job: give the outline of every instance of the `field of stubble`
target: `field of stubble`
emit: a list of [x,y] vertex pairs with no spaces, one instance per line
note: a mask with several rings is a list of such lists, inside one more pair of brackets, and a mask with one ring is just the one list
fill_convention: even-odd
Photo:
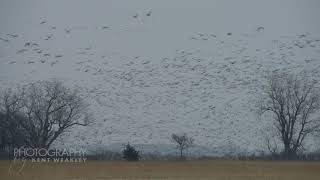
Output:
[[[36,163],[26,162],[21,170],[19,163],[14,164],[9,171],[10,165],[13,161],[0,161],[0,179],[3,180],[106,180],[117,179],[148,180],[159,179],[172,180],[221,180],[305,180],[320,180],[320,162],[282,162],[260,161],[236,161],[214,160],[212,161],[198,161],[176,162],[133,162],[135,163],[121,162],[88,161],[85,163]],[[19,173],[13,173],[19,171]]]

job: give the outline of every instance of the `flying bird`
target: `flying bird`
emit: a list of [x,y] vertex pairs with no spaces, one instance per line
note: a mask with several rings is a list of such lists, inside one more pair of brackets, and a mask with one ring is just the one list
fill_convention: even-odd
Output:
[[34,47],[35,46],[39,46],[39,44],[35,43],[33,43],[30,45]]
[[19,36],[16,34],[8,34],[6,35],[12,38],[17,38]]
[[53,35],[51,33],[49,36],[48,34],[44,40],[48,40],[52,38]]
[[65,32],[69,34],[71,31],[70,29],[65,29]]
[[43,21],[39,24],[45,24],[46,22],[47,21]]
[[138,14],[136,14],[132,17],[134,18],[138,18]]
[[24,47],[27,47],[31,45],[31,42],[26,42],[24,45]]
[[20,50],[19,50],[15,53],[18,54],[23,53],[29,50],[25,49],[22,49]]
[[261,27],[258,27],[256,31],[260,32],[264,30],[264,27],[260,26]]
[[297,36],[300,38],[305,38],[307,36],[304,34],[302,34]]
[[230,32],[226,34],[229,36],[231,36],[233,34]]
[[110,27],[107,26],[103,26],[102,29],[108,29]]
[[147,16],[151,16],[152,12],[151,10],[145,15]]
[[50,65],[51,65],[52,68],[57,62],[58,64],[58,61],[54,61],[53,62],[52,61]]
[[8,41],[10,40],[6,39],[0,37],[0,41],[1,40],[5,42],[10,42]]

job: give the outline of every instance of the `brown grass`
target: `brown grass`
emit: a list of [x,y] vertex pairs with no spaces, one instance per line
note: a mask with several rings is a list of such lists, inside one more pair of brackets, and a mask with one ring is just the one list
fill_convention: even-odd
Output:
[[203,179],[212,180],[218,179],[225,180],[305,180],[320,180],[320,162],[288,162],[254,161],[236,161],[216,160],[214,161],[198,161],[176,162],[136,162],[132,163],[122,162],[113,162],[91,161],[84,163],[37,163],[27,162],[24,167],[18,175],[9,175],[8,170],[12,161],[0,161],[0,180],[55,180],[88,180],[123,179],[144,180],[148,179],[183,180],[199,180]]

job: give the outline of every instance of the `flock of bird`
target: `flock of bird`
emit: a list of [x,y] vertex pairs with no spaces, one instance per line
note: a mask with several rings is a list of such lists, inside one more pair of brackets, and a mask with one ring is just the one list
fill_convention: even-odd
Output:
[[[55,54],[55,55],[48,52],[47,52],[40,47],[41,42],[32,42],[26,41],[28,42],[25,42],[22,49],[20,49],[16,50],[16,54],[22,54],[28,51],[33,51],[42,56],[43,57],[39,57],[41,63],[45,63],[49,57],[60,58],[64,57],[63,56],[62,54]],[[0,37],[0,40],[5,43],[10,43],[10,42],[18,39],[20,35],[16,34],[12,34],[8,33],[4,36]],[[55,26],[50,26],[47,20],[42,20],[39,24],[43,26],[48,25],[52,31],[57,29],[57,27]],[[54,36],[53,32],[48,34],[43,38],[42,39],[46,41],[53,40]],[[63,29],[66,34],[70,34],[72,32],[72,28],[65,28]],[[134,19],[138,19],[137,20],[141,19],[139,13],[137,13],[131,17]],[[150,9],[145,15],[146,17],[150,17],[152,15],[152,11]],[[101,26],[101,30],[111,29],[110,28],[110,26],[106,26],[105,25]],[[59,60],[55,60],[50,63],[52,67],[53,66],[59,62]],[[36,61],[34,61],[33,60],[28,62],[28,64],[32,64]],[[86,52],[78,52],[78,54],[86,54]],[[15,61],[11,61],[10,64],[14,64],[17,62]],[[90,48],[85,48],[86,51],[90,50]],[[106,57],[103,54],[102,58]],[[93,56],[93,53],[89,54]]]
[[[315,55],[309,52],[318,52],[320,45],[320,41],[306,34],[271,41],[266,49],[261,45],[254,46],[250,44],[256,42],[255,38],[249,38],[239,41],[235,39],[228,40],[216,35],[211,57],[206,56],[207,52],[203,50],[180,50],[171,56],[156,60],[146,60],[141,57],[134,58],[130,57],[120,66],[124,69],[114,69],[110,67],[105,67],[101,70],[102,74],[97,78],[96,82],[108,82],[109,86],[97,83],[95,90],[87,90],[94,92],[96,101],[100,107],[107,107],[111,110],[107,112],[120,123],[107,127],[108,135],[116,140],[122,133],[126,133],[128,138],[135,140],[137,136],[141,137],[148,136],[140,143],[148,143],[150,139],[155,139],[155,135],[165,137],[169,133],[170,126],[181,127],[183,131],[188,131],[197,139],[216,138],[221,143],[234,141],[248,145],[253,144],[248,139],[253,136],[259,137],[260,129],[254,126],[255,117],[247,115],[255,111],[256,96],[259,92],[266,76],[273,72],[294,72],[308,69],[316,78],[320,78],[320,66],[318,58],[320,53]],[[147,136],[145,132],[141,132],[138,130],[145,126],[152,129],[152,133]],[[127,123],[132,124],[136,123],[141,126],[121,126]],[[199,33],[200,37],[204,37],[206,33]],[[220,54],[220,50],[227,51]],[[92,70],[96,67],[102,67],[98,64]]]
[[[92,126],[98,130],[92,131],[91,138],[108,136],[111,141],[120,142],[131,140],[142,143],[148,144],[151,140],[167,139],[168,134],[175,130],[187,131],[196,139],[203,139],[199,142],[205,144],[214,137],[221,144],[227,142],[231,145],[235,141],[239,144],[250,145],[254,142],[247,141],[253,136],[257,136],[260,132],[252,126],[254,118],[250,113],[254,110],[255,99],[253,95],[257,93],[264,77],[272,72],[283,71],[299,71],[307,68],[314,73],[314,77],[320,77],[320,70],[319,56],[320,40],[313,37],[308,33],[286,38],[275,37],[276,40],[264,40],[260,43],[259,35],[266,30],[261,25],[253,31],[254,36],[237,35],[236,32],[227,32],[223,35],[212,33],[195,32],[189,39],[188,43],[199,43],[199,48],[182,47],[173,54],[167,54],[163,57],[152,59],[145,58],[143,54],[133,56],[123,53],[112,55],[98,55],[93,46],[83,48],[79,51],[74,52],[74,56],[81,57],[82,60],[75,60],[69,71],[75,71],[86,76],[90,83],[81,85],[82,80],[74,77],[79,84],[79,89],[85,94],[90,96],[99,120]],[[42,41],[50,41],[59,35],[50,33],[37,42],[27,41],[22,44],[22,48],[16,50],[15,55],[28,59],[26,52],[31,52],[40,61],[28,60],[26,66],[32,66],[48,63],[53,70],[59,62],[65,60],[65,53],[53,53],[42,47]],[[0,38],[3,43],[9,43],[21,37],[17,34],[6,34]],[[144,17],[152,17],[152,10],[142,14],[138,13],[129,18],[140,21]],[[54,31],[60,28],[48,25],[48,21],[44,20],[39,23],[42,27],[46,25]],[[73,28],[62,28],[64,33],[70,36],[73,32]],[[103,31],[113,28],[109,26],[103,25],[98,28]],[[112,67],[117,63],[120,68]],[[211,44],[200,44],[204,41]],[[9,61],[11,65],[17,62]],[[140,131],[143,127],[147,131]]]

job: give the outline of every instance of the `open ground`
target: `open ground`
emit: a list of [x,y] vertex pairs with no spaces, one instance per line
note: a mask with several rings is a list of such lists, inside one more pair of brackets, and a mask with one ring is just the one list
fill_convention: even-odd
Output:
[[[213,180],[217,179],[228,180],[289,180],[320,180],[320,162],[297,162],[275,161],[242,161],[220,160],[213,160],[209,161],[188,161],[182,162],[176,161],[161,161],[123,162],[101,161],[88,161],[84,163],[42,163],[26,162],[21,170],[22,162],[13,164],[13,161],[0,161],[0,179],[7,180],[55,180],[110,180],[116,179],[151,180],[155,179],[178,180],[195,180],[208,179]],[[9,171],[10,165],[12,170]]]

